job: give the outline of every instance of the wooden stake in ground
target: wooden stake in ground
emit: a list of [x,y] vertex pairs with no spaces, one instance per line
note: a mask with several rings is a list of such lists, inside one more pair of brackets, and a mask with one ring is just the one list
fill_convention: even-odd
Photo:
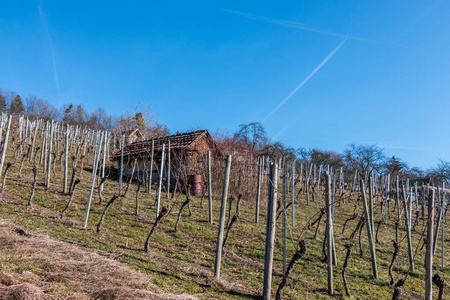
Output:
[[138,216],[139,212],[139,192],[142,184],[143,184],[142,180],[139,179],[138,182],[138,186],[136,192],[136,202],[135,215]]
[[368,223],[371,227],[371,231],[373,235],[374,233],[374,228],[373,209],[373,204],[374,200],[373,189],[374,191],[373,184],[373,176],[370,176],[369,179],[369,214],[370,222]]
[[152,178],[153,172],[154,148],[154,139],[152,139],[151,146],[151,156],[149,169],[148,184],[148,194],[152,193],[151,192]]
[[167,158],[167,194],[167,199],[169,199],[170,189],[171,171],[171,149],[170,140],[168,141]]
[[[408,212],[407,203],[407,198],[406,191],[404,185],[402,185],[404,201],[405,219],[405,226],[407,237],[408,250],[408,254],[410,265],[411,271],[415,272],[414,271],[414,262],[413,258],[414,258],[412,246],[411,229],[411,225],[410,221],[411,215],[409,210]],[[410,203],[411,202],[411,198],[409,198]]]
[[51,121],[50,134],[48,144],[48,156],[47,161],[48,159],[47,166],[45,181],[45,186],[48,188],[50,184],[51,171],[52,161],[52,148],[53,138],[54,126],[54,122],[53,120]]
[[[446,196],[446,192],[445,183],[444,181],[443,186],[442,207],[443,213],[441,214],[442,220],[441,219],[442,233],[442,248],[441,267],[444,268],[445,253],[444,249],[445,239],[445,218],[446,204],[447,204],[445,200]],[[417,187],[417,183],[416,181],[416,185]]]
[[333,233],[332,210],[331,203],[332,205],[331,192],[331,178],[330,173],[326,172],[327,185],[326,186],[326,197],[327,219],[327,230],[326,234],[327,240],[327,247],[328,269],[328,291],[331,296],[334,292],[333,281],[333,253],[332,249],[333,249],[332,245],[333,237],[332,239]]
[[100,142],[96,147],[96,152],[94,152],[94,158],[93,173],[92,182],[89,199],[88,201],[88,205],[85,218],[84,227],[86,229],[89,216],[90,209],[94,190],[96,176],[97,174],[97,170],[101,152],[101,147],[103,139],[103,134],[102,132]]
[[120,166],[119,183],[119,193],[120,197],[122,195],[123,181],[123,175],[124,151],[125,136],[123,135],[122,134],[121,145],[121,155]]
[[212,224],[213,222],[213,212],[212,193],[212,182],[211,163],[211,153],[209,150],[207,153],[207,161],[208,167],[207,165],[208,171],[208,193],[209,213],[209,223]]
[[12,116],[9,116],[8,121],[7,130],[6,128],[5,138],[3,144],[1,157],[0,162],[0,178],[2,173],[4,163],[5,161],[6,154],[8,142],[11,126],[11,124]]
[[283,274],[285,274],[286,270],[287,253],[286,244],[286,225],[287,220],[286,211],[286,192],[287,194],[286,187],[286,179],[287,173],[284,169],[283,174],[283,199],[282,206],[283,220],[282,224],[283,242]]
[[278,173],[278,168],[277,164],[271,164],[270,169],[269,190],[268,192],[269,196],[266,229],[265,261],[264,266],[263,296],[263,300],[270,300],[271,298],[272,270],[273,272],[273,256],[275,236],[276,216],[277,194]]
[[260,197],[262,174],[262,161],[260,157],[258,160],[258,168],[257,187],[256,201],[255,216],[255,223],[258,223],[259,221],[259,211],[260,201]]
[[66,128],[65,143],[64,158],[65,156],[64,166],[64,178],[63,193],[66,194],[68,193],[68,188],[67,184],[68,176],[68,165],[69,147],[69,126],[67,123]]
[[[366,226],[368,232],[368,236],[370,249],[372,265],[373,274],[374,278],[378,279],[378,273],[377,269],[376,258],[375,245],[371,226],[367,225],[369,226]],[[360,182],[361,192],[364,208],[366,223],[370,223],[370,219],[368,205],[365,193],[365,188],[364,183],[362,179],[360,179]]]
[[335,183],[336,183],[335,179],[335,175],[333,173],[332,179],[333,177],[332,189],[332,193],[331,212],[331,219],[332,227],[333,231],[331,236],[332,242],[332,252],[333,262],[333,266],[336,266],[337,264],[337,258],[335,246],[334,235],[334,217],[335,197]]
[[443,204],[444,196],[445,196],[444,193],[441,197],[440,189],[438,186],[437,191],[437,204],[438,208],[436,218],[435,231],[434,235],[433,250],[433,255],[435,254],[435,250],[438,242],[439,235],[439,231],[441,224],[441,222],[445,208]]
[[426,275],[425,278],[425,300],[432,300],[433,287],[432,286],[432,280],[433,258],[433,245],[434,237],[433,239],[434,231],[434,209],[435,195],[435,191],[433,188],[431,191],[431,197],[428,198],[428,215],[427,238],[427,244],[425,262]]
[[221,261],[223,245],[224,227],[225,222],[226,206],[228,195],[228,189],[230,180],[231,160],[231,155],[227,155],[226,160],[223,189],[222,196],[221,207],[219,221],[218,235],[216,247],[216,253],[214,270],[215,278],[218,279],[220,278]]
[[[107,147],[108,141],[108,132],[105,132],[104,146],[103,155],[103,159],[102,168],[101,177],[99,178],[104,178],[105,176],[106,158]],[[99,188],[99,189],[103,191],[103,182],[101,182]],[[77,152],[78,154],[78,151]]]
[[295,212],[294,208],[295,190],[295,159],[292,163],[291,178],[291,186],[292,186],[291,190],[292,202],[291,206],[292,214],[292,226],[294,226],[295,220]]
[[158,190],[157,197],[157,207],[156,216],[158,219],[160,207],[161,191],[163,174],[164,164],[164,156],[165,144],[163,144],[162,149],[161,163],[160,174]]

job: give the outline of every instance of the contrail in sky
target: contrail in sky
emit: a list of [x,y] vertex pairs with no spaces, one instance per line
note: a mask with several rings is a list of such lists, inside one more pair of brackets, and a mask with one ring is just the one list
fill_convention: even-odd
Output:
[[228,9],[218,8],[223,11],[235,14],[251,19],[263,22],[270,23],[282,26],[300,29],[317,33],[338,37],[366,42],[375,43],[381,43],[381,42],[357,36],[342,34],[329,31],[325,29],[318,28],[310,26],[304,23],[293,21],[278,19],[271,18],[252,14],[238,11],[230,10]]
[[427,16],[443,2],[443,0],[439,0],[435,2],[412,22],[406,29],[401,32],[395,40],[394,43],[397,43],[398,40],[404,36],[418,23]]
[[271,116],[293,96],[310,78],[327,63],[329,59],[331,59],[334,55],[341,47],[346,41],[348,39],[346,39],[340,43],[315,69],[294,89],[286,98],[282,101],[265,117],[263,121],[267,120],[270,116]]
[[54,78],[58,93],[58,97],[60,92],[60,91],[58,75],[57,71],[55,58],[53,45],[50,33],[48,27],[42,8],[42,2],[40,2],[39,5],[39,14],[42,21],[48,37],[49,41],[52,59],[53,64]]

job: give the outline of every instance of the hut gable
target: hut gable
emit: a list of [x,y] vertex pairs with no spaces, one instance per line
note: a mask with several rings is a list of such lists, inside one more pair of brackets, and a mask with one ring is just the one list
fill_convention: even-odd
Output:
[[128,145],[138,141],[141,141],[145,138],[137,127],[136,129],[134,129],[122,132],[122,136],[123,134],[125,137],[125,144]]

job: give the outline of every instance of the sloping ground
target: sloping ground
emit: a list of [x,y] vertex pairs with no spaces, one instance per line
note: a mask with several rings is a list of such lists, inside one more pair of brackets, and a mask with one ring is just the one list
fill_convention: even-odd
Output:
[[0,299],[120,299],[197,299],[193,296],[183,295],[179,296],[159,293],[157,287],[150,283],[148,276],[131,269],[126,265],[95,253],[83,251],[76,246],[68,243],[55,241],[47,237],[38,235],[31,235],[5,221],[0,221]]

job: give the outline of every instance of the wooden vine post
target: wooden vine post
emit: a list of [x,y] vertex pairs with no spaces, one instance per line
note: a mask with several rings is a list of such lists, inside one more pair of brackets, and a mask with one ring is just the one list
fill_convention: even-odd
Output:
[[268,207],[266,227],[266,233],[265,256],[264,270],[263,289],[263,300],[270,300],[271,298],[272,273],[273,269],[273,257],[275,236],[276,216],[277,195],[278,173],[277,175],[278,168],[277,164],[271,164],[270,168],[269,191]]
[[209,213],[209,223],[212,224],[213,222],[213,212],[212,193],[212,182],[211,163],[211,152],[209,151],[207,152],[208,176],[208,193]]
[[154,149],[154,139],[152,139],[151,146],[151,151],[150,164],[149,168],[148,185],[148,194],[152,193],[151,192],[152,178],[153,173]]
[[51,171],[52,161],[52,148],[53,138],[54,126],[54,122],[52,119],[51,124],[50,131],[50,135],[48,143],[49,143],[48,150],[49,148],[48,155],[48,162],[47,166],[46,175],[45,180],[46,178],[45,186],[48,188],[50,184]]
[[330,174],[326,171],[326,177],[327,181],[326,186],[326,198],[327,220],[326,234],[327,244],[327,249],[328,271],[328,292],[330,295],[334,295],[333,278],[333,230],[332,211],[331,178]]
[[257,224],[259,221],[259,208],[260,204],[261,186],[262,174],[263,168],[262,164],[263,160],[262,161],[260,157],[258,160],[258,164],[257,191],[256,198],[255,217],[255,223]]
[[4,114],[2,111],[0,118],[0,143],[2,139],[3,129],[5,124],[4,123]]
[[171,171],[171,147],[170,140],[168,141],[167,158],[167,199],[171,198],[170,197],[170,189]]
[[[332,187],[331,192],[332,190],[331,197],[331,223],[333,231],[332,232],[331,236],[332,246],[333,266],[336,266],[337,264],[337,258],[335,246],[334,235],[334,217],[335,197],[335,182],[336,184],[335,178],[335,174],[333,174],[332,179]],[[319,173],[319,177],[320,179],[320,175]]]
[[162,147],[161,164],[160,171],[160,175],[158,188],[157,197],[157,205],[156,218],[158,218],[160,210],[160,206],[161,192],[163,175],[164,165],[165,148],[165,144],[163,144]]
[[[375,249],[374,236],[372,232],[372,228],[369,224],[368,226],[366,226],[368,234],[369,243],[371,256],[373,275],[375,279],[378,279],[378,274],[376,260],[376,254]],[[370,219],[369,210],[367,201],[365,193],[365,188],[364,184],[363,179],[360,179],[360,185],[363,203],[366,222],[366,224],[368,224]]]
[[12,118],[11,114],[8,119],[7,130],[6,128],[5,138],[3,144],[2,152],[0,162],[0,178],[1,180],[2,169],[3,171],[3,166],[5,161],[5,157],[7,148],[8,141],[11,127],[11,122]]
[[100,143],[96,143],[94,155],[93,171],[92,178],[92,182],[89,199],[88,201],[88,205],[85,218],[84,227],[86,229],[89,216],[90,209],[94,190],[96,175],[98,169],[98,165],[100,157],[101,152],[101,148],[103,140],[104,135],[102,132],[100,140]]
[[65,156],[64,166],[64,178],[63,193],[66,194],[68,193],[68,187],[67,183],[68,179],[68,166],[69,140],[69,126],[67,123],[66,128],[65,143],[64,158]]
[[435,195],[435,191],[433,188],[431,191],[431,197],[428,198],[428,213],[427,236],[427,243],[426,248],[425,267],[426,271],[425,282],[425,300],[432,300],[433,287],[432,286],[433,282],[432,281],[433,273],[432,275],[433,263],[433,245],[434,237],[433,239],[434,231],[434,209]]
[[[105,132],[104,144],[103,159],[101,175],[101,178],[104,178],[105,176],[106,158],[107,147],[108,141],[108,132]],[[103,181],[100,186],[100,190],[103,191]]]
[[287,173],[284,169],[283,174],[283,199],[282,206],[283,212],[282,210],[283,216],[282,224],[283,242],[283,274],[287,273],[286,272],[287,251],[286,246],[286,228],[287,224],[286,205],[286,196],[287,192],[286,187],[286,181]]
[[123,184],[123,171],[124,155],[124,151],[125,137],[126,136],[122,135],[121,144],[121,155],[120,166],[119,183],[119,196],[122,196]]
[[226,207],[228,195],[228,188],[230,180],[231,160],[231,155],[227,155],[226,162],[224,180],[222,196],[221,207],[219,221],[218,235],[216,249],[216,253],[214,270],[215,278],[218,279],[220,278],[221,261],[223,246],[223,238],[225,221]]
[[370,220],[369,224],[371,227],[372,236],[374,233],[374,228],[373,209],[373,204],[374,200],[373,191],[374,190],[373,185],[373,176],[370,176],[369,179],[369,220]]
[[295,193],[295,159],[292,163],[291,178],[291,192],[292,202],[291,206],[292,214],[292,226],[294,226],[295,220],[295,211],[294,207]]
[[446,204],[445,197],[446,199],[446,194],[445,181],[443,184],[443,185],[442,208],[443,212],[441,216],[442,218],[441,222],[442,230],[442,252],[441,263],[441,267],[444,268],[445,254],[444,248],[445,240],[445,216]]
[[[404,200],[405,220],[405,227],[407,236],[408,252],[408,256],[410,264],[411,271],[414,272],[414,258],[412,246],[411,227],[411,221],[410,223],[411,217],[411,211],[407,209],[409,208],[407,206],[408,202],[407,195],[407,191],[404,186],[405,185],[402,185]],[[409,202],[411,205],[411,198],[409,198]]]
[[41,148],[40,164],[43,164],[43,169],[44,177],[45,179],[46,165],[47,160],[46,162],[47,157],[46,156],[47,152],[48,136],[48,122],[49,121],[45,122],[45,128],[43,128],[44,132],[43,131],[43,136]]
[[399,190],[400,192],[399,185],[399,175],[397,175],[396,182],[396,197],[397,215],[397,221],[400,222],[401,215],[400,204],[400,195]]
[[435,231],[434,235],[433,250],[433,255],[435,254],[435,250],[438,242],[439,234],[439,230],[441,226],[441,222],[443,219],[445,207],[443,205],[444,197],[445,195],[440,193],[440,189],[438,186],[437,191],[437,203],[436,203],[438,208],[436,218]]

